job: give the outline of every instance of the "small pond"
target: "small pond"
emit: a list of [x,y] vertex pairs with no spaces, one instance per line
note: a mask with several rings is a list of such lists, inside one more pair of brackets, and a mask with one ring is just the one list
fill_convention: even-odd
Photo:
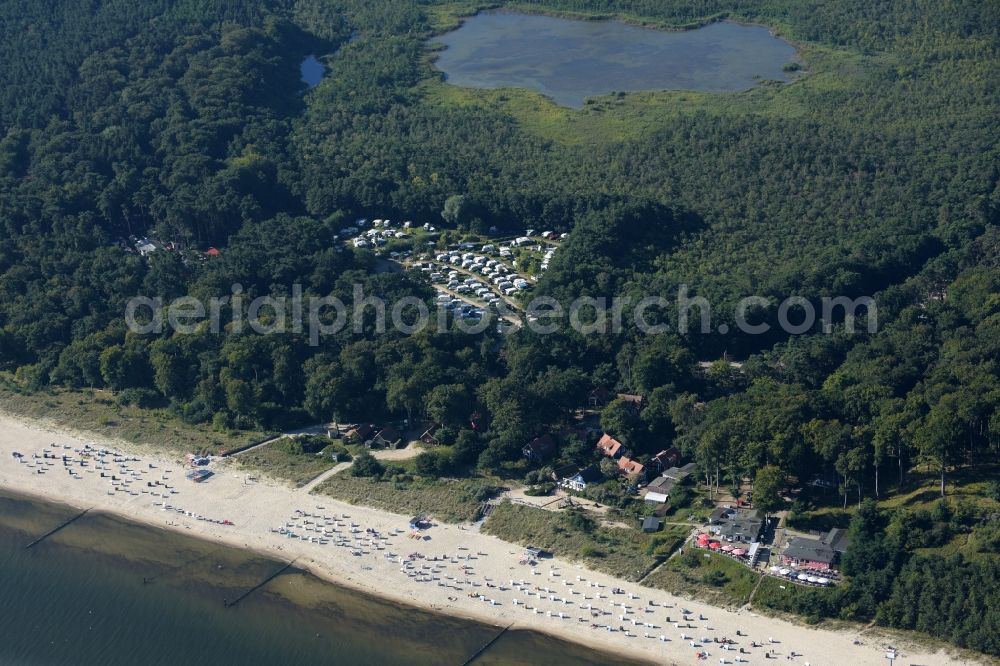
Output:
[[714,92],[734,92],[749,89],[763,79],[787,81],[791,76],[782,68],[796,59],[796,49],[789,43],[772,35],[766,27],[717,22],[701,28],[683,31],[663,31],[609,20],[589,21],[501,11],[483,12],[469,18],[457,29],[433,40],[446,46],[435,63],[452,85],[480,88],[520,87],[538,91],[561,105],[580,108],[587,97],[618,91],[683,90]]
[[306,83],[309,88],[316,86],[322,79],[325,73],[325,66],[313,55],[308,55],[300,64],[300,68],[301,80]]

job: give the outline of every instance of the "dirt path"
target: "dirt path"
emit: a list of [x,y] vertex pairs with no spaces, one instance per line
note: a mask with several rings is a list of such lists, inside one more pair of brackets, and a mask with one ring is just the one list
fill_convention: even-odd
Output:
[[[407,447],[399,449],[378,450],[371,452],[376,459],[384,461],[394,461],[410,459],[418,455],[423,450],[412,441]],[[333,467],[325,471],[298,489],[296,490],[305,494],[310,493],[331,477],[350,468],[352,463],[349,461],[339,463]]]
[[305,494],[309,494],[332,476],[350,468],[352,464],[350,461],[339,463],[330,469],[325,471],[311,481],[295,491]]
[[238,457],[271,444],[276,441],[284,438],[301,435],[320,434],[325,434],[329,428],[333,428],[333,424],[314,424],[316,425],[307,426],[300,429],[285,432],[265,440],[249,448],[237,452],[228,457]]

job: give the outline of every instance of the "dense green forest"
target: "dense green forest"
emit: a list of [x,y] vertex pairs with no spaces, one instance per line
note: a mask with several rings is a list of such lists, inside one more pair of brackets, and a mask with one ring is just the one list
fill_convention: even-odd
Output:
[[[974,1],[746,0],[522,0],[517,7],[683,27],[726,18],[770,24],[802,47],[807,73],[800,81],[733,95],[613,95],[567,115],[544,100],[466,93],[459,104],[434,67],[428,41],[474,7],[424,0],[20,2],[0,6],[0,341],[0,367],[29,391],[53,386],[110,388],[123,402],[168,407],[185,420],[228,428],[280,429],[333,418],[438,420],[453,446],[424,468],[431,475],[479,469],[524,476],[521,447],[531,438],[569,424],[593,387],[644,395],[648,405],[637,415],[615,400],[602,412],[602,425],[641,459],[673,444],[695,460],[708,485],[752,480],[765,467],[776,467],[789,490],[816,476],[835,479],[843,506],[887,496],[917,472],[939,476],[942,492],[958,469],[996,470],[1000,459],[1000,122],[1000,4]],[[122,313],[133,295],[227,295],[235,282],[249,295],[287,296],[296,282],[310,295],[349,297],[355,284],[386,298],[434,298],[429,283],[413,274],[376,272],[373,255],[339,246],[333,237],[357,217],[391,217],[441,225],[444,200],[464,194],[481,228],[571,230],[536,291],[555,297],[674,294],[679,284],[709,301],[723,323],[741,296],[875,296],[879,331],[849,333],[840,321],[829,334],[743,336],[740,331],[643,336],[632,325],[617,334],[582,335],[566,327],[544,338],[536,334],[378,333],[370,321],[311,345],[301,332],[138,336],[127,332]],[[843,598],[807,597],[787,607],[808,615],[845,617],[926,631],[979,650],[1000,655],[996,547],[974,557],[928,558],[899,535],[908,512],[885,512],[865,504],[858,512]],[[928,525],[997,530],[996,504],[982,503],[972,515],[925,517]],[[318,54],[328,66],[324,82],[307,91],[297,68],[306,54]],[[178,249],[145,257],[124,250],[128,236],[162,238]],[[561,447],[557,463],[586,464],[592,448],[572,438]],[[489,417],[488,430],[468,428],[473,411]],[[775,307],[763,307],[753,316],[773,322]],[[943,589],[934,582],[951,579],[967,586]],[[201,253],[212,245],[223,252],[209,261]],[[743,362],[705,364],[727,355]]]

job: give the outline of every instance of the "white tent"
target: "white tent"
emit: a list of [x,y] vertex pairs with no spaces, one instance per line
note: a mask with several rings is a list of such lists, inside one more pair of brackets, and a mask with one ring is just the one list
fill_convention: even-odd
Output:
[[652,503],[665,503],[670,497],[666,494],[652,491],[648,491],[644,497],[644,501]]

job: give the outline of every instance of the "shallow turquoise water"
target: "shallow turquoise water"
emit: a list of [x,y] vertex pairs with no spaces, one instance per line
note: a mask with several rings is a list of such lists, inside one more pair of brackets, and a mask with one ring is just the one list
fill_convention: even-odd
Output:
[[782,66],[794,60],[794,46],[771,35],[766,27],[719,22],[698,29],[672,32],[639,27],[616,21],[587,21],[501,11],[480,13],[466,20],[460,28],[433,40],[446,46],[435,64],[445,73],[448,82],[458,86],[487,88],[520,87],[536,90],[564,106],[581,107],[587,97],[618,91],[687,90],[729,93],[748,89],[757,84],[757,79],[788,80]]

